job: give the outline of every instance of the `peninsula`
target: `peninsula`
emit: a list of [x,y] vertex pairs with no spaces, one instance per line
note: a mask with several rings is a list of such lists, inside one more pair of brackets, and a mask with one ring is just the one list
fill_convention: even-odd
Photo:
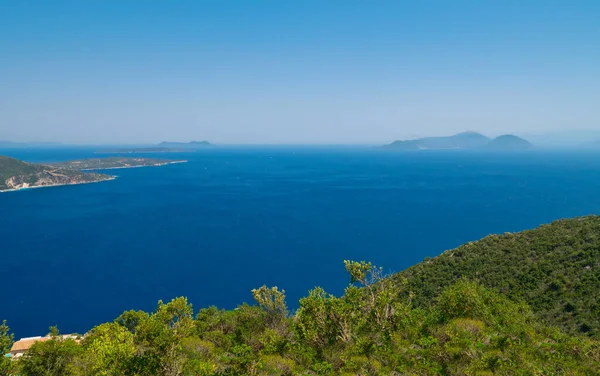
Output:
[[49,166],[72,169],[83,171],[97,170],[116,169],[142,167],[155,167],[178,163],[184,163],[188,161],[184,160],[169,160],[150,158],[136,158],[114,157],[107,158],[94,158],[90,159],[74,160],[63,162],[57,162],[49,164]]
[[206,141],[192,141],[187,143],[181,142],[162,142],[156,145],[129,148],[107,149],[97,151],[97,153],[103,154],[130,153],[157,153],[192,152],[208,147],[213,146],[212,144]]
[[177,163],[185,163],[185,160],[168,160],[149,158],[128,158],[120,157],[87,159],[41,164],[30,163],[6,156],[0,156],[0,192],[32,188],[92,183],[116,179],[116,176],[92,172],[90,170],[101,170],[146,167],[154,167]]
[[107,149],[99,150],[95,153],[100,154],[132,154],[165,153],[176,153],[189,152],[189,149],[163,147],[153,146],[148,147],[131,148],[111,149]]
[[86,173],[79,170],[30,163],[4,156],[0,156],[0,192],[32,188],[64,185],[83,184],[112,180],[116,177],[110,175],[95,173]]

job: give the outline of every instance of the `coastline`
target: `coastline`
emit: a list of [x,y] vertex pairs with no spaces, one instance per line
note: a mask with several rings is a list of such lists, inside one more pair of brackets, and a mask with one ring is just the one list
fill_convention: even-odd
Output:
[[[21,191],[25,190],[41,188],[53,187],[73,185],[89,184],[102,182],[107,181],[115,180],[117,176],[112,175],[105,179],[99,180],[74,183],[55,184],[47,185],[40,185],[17,188],[4,189],[0,189],[0,193]],[[103,168],[97,168],[79,169],[79,171],[92,171],[101,170],[124,169],[131,168],[154,167],[158,167],[167,165],[172,164],[183,163],[187,163],[187,160],[179,160],[177,161],[168,161],[160,163],[148,165],[128,166],[107,167]]]
[[100,168],[92,168],[80,169],[80,171],[93,171],[102,170],[123,169],[135,168],[152,167],[159,167],[171,164],[185,163],[189,162],[186,160],[183,160],[179,161],[170,161],[162,163],[149,165],[127,166],[110,167]]
[[194,152],[197,150],[170,150],[168,151],[97,151],[93,153],[96,154],[152,154],[171,153],[183,153]]
[[118,176],[111,176],[111,177],[104,179],[95,181],[91,181],[75,183],[56,184],[48,185],[42,185],[34,186],[19,188],[0,190],[0,193],[13,192],[14,192],[33,189],[53,187],[63,186],[78,185],[89,184],[100,183],[102,182],[115,180]]

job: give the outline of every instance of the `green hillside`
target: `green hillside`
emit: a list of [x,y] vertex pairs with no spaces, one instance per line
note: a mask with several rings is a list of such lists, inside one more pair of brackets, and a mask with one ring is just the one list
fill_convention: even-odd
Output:
[[29,163],[5,156],[0,156],[0,191],[10,189],[17,189],[29,187],[35,187],[87,183],[114,179],[114,177],[107,175],[95,173],[85,173],[77,170]]
[[14,176],[21,175],[29,175],[37,173],[43,170],[44,167],[24,162],[16,159],[4,156],[0,156],[0,190],[7,188],[6,184],[6,180]]
[[409,282],[410,289],[415,295],[415,303],[421,307],[434,303],[436,297],[444,287],[452,285],[462,277],[480,281],[483,285],[493,288],[513,299],[521,299],[528,303],[539,318],[550,324],[558,326],[571,333],[579,333],[595,336],[600,335],[600,217],[589,217],[560,220],[533,230],[501,235],[491,235],[479,241],[470,243],[423,262],[397,274],[396,278],[405,277]]
[[[243,304],[231,311],[211,307],[195,311],[185,298],[177,298],[168,303],[160,302],[154,312],[128,311],[111,322],[98,325],[80,338],[58,336],[56,328],[51,328],[50,340],[33,345],[25,355],[15,361],[0,358],[0,374],[28,376],[109,375],[184,375],[221,376],[232,375],[443,375],[597,375],[600,371],[600,347],[598,341],[580,336],[570,336],[540,323],[526,304],[514,302],[475,282],[461,280],[441,292],[432,305],[415,308],[411,301],[418,298],[410,294],[398,300],[398,292],[406,291],[407,283],[392,279],[381,279],[380,270],[367,263],[347,262],[346,267],[353,281],[362,286],[349,285],[343,297],[337,298],[317,287],[299,301],[299,310],[290,315],[286,307],[284,291],[264,286],[252,291],[256,305]],[[0,348],[7,352],[13,340],[7,326],[0,326]]]
[[[252,291],[254,305],[242,304],[232,311],[210,307],[195,311],[186,298],[177,298],[167,303],[160,302],[153,312],[127,311],[111,322],[101,324],[79,337],[61,337],[53,327],[48,341],[35,343],[23,357],[13,360],[0,357],[0,375],[38,376],[123,375],[139,376],[334,375],[600,375],[600,344],[597,338],[599,277],[600,217],[588,217],[560,221],[518,234],[493,235],[450,251],[389,278],[384,277],[382,269],[365,262],[344,261],[351,282],[342,297],[335,297],[317,286],[299,301],[295,312],[288,312],[284,290],[263,286]],[[0,350],[8,352],[14,339],[7,325],[0,325]]]

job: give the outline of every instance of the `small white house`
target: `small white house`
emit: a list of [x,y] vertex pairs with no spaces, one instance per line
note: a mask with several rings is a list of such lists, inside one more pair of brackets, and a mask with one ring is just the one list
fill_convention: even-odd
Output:
[[46,341],[50,339],[50,337],[44,337],[39,336],[35,337],[22,338],[18,341],[14,342],[14,343],[9,353],[15,358],[22,356],[34,343]]
[[[43,342],[53,339],[49,336],[42,337],[38,336],[36,337],[31,337],[23,338],[18,341],[14,342],[10,352],[13,358],[17,358],[21,356],[29,350],[34,343],[39,342]],[[58,338],[65,339],[73,339],[79,343],[80,338],[79,336],[71,335],[59,335]]]

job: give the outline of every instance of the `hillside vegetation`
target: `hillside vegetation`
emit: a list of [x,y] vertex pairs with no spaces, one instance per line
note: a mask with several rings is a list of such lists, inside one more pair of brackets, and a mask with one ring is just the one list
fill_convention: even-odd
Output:
[[[264,286],[252,291],[256,305],[243,304],[231,312],[213,307],[202,309],[195,315],[192,307],[185,298],[177,298],[168,303],[159,302],[155,312],[127,311],[113,321],[96,326],[78,342],[73,339],[61,337],[53,327],[50,341],[36,343],[21,359],[0,361],[0,374],[17,374],[22,376],[65,375],[300,375],[554,375],[594,375],[600,373],[600,346],[591,338],[565,335],[560,330],[541,324],[526,304],[515,302],[476,282],[463,279],[441,291],[432,304],[415,307],[414,301],[421,299],[408,290],[408,281],[398,278],[382,278],[381,270],[368,263],[345,262],[351,281],[343,297],[335,297],[317,287],[299,301],[299,309],[292,315],[287,310],[284,291]],[[12,340],[6,326],[0,330],[0,344],[6,352]]]
[[0,156],[0,190],[7,188],[6,184],[6,180],[14,176],[23,175],[28,175],[35,174],[43,170],[44,167],[24,162],[10,157]]
[[[155,312],[127,311],[113,321],[96,326],[78,340],[59,336],[56,328],[51,328],[51,340],[37,343],[21,358],[13,361],[0,357],[0,375],[40,376],[87,375],[175,376],[180,375],[471,375],[600,375],[600,350],[598,320],[598,296],[600,289],[600,217],[586,217],[559,221],[517,234],[493,235],[446,252],[391,277],[383,276],[382,269],[365,262],[344,261],[351,281],[342,297],[333,296],[318,287],[299,300],[297,312],[288,312],[284,290],[264,286],[252,291],[255,305],[243,304],[233,311],[209,307],[195,311],[185,298],[177,298],[167,303],[159,302]],[[13,341],[7,325],[0,325],[0,350],[8,351]]]
[[448,251],[437,257],[425,261],[397,274],[396,278],[407,280],[411,291],[415,294],[414,302],[417,306],[426,307],[435,302],[442,289],[455,283],[463,277],[478,281],[485,286],[492,288],[515,300],[522,300],[531,306],[535,315],[544,322],[557,326],[572,334],[582,334],[599,337],[600,333],[600,217],[589,217],[560,220],[533,230],[501,235],[491,235],[479,241],[466,244],[456,249]]
[[76,160],[72,160],[61,162],[48,163],[47,165],[53,167],[73,169],[83,171],[93,170],[112,169],[136,167],[153,167],[166,165],[176,163],[187,162],[184,160],[172,160],[152,158],[137,158],[115,157],[108,157],[104,158],[93,158]]
[[17,189],[31,187],[47,186],[71,184],[79,184],[113,179],[113,177],[108,175],[93,173],[85,173],[77,170],[34,164],[25,162],[12,158],[4,156],[0,156],[0,191],[10,189]]

